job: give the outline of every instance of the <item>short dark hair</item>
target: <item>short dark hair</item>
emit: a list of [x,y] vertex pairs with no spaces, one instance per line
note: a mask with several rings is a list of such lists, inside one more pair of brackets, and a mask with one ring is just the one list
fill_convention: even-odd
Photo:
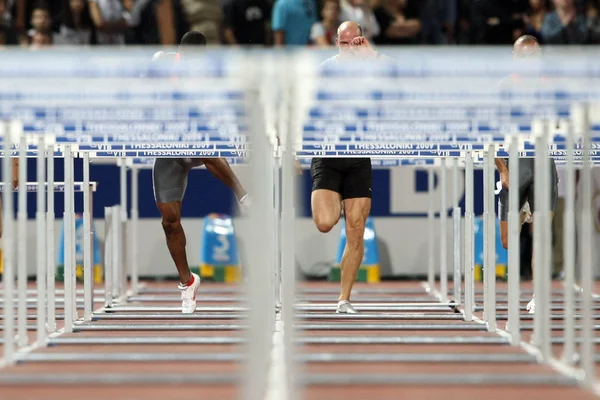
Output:
[[197,31],[190,31],[185,33],[182,38],[180,42],[180,47],[189,46],[206,46],[206,40],[205,36],[201,33]]
[[46,1],[44,0],[40,0],[36,2],[35,2],[32,8],[32,12],[36,10],[41,10],[46,11],[49,15],[50,13],[50,9]]

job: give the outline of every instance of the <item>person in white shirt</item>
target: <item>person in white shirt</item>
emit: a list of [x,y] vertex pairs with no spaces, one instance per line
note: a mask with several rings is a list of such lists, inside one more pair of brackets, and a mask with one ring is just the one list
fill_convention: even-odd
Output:
[[353,21],[360,25],[363,33],[362,36],[369,41],[371,41],[380,34],[380,28],[373,12],[373,10],[369,0],[341,0],[341,6],[340,21]]

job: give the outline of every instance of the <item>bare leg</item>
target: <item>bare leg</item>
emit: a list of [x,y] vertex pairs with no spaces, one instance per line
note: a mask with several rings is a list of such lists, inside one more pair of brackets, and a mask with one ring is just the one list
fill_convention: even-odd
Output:
[[341,267],[341,289],[339,301],[346,300],[350,301],[350,295],[360,266],[364,255],[364,234],[366,221],[370,212],[371,202],[371,198],[355,198],[344,200],[344,208],[346,223],[346,244],[342,258]]
[[323,233],[328,233],[339,220],[341,213],[341,195],[337,192],[326,189],[319,189],[312,192],[311,199],[312,216],[315,224],[319,231]]
[[181,210],[182,202],[178,201],[165,203],[156,203],[162,217],[162,224],[166,238],[167,246],[178,271],[181,283],[186,284],[191,280],[191,272],[188,264],[186,252],[186,238],[185,233],[181,224]]
[[239,180],[235,174],[226,160],[221,158],[214,158],[210,159],[204,159],[205,166],[213,175],[219,179],[234,192],[238,200],[240,200],[247,193],[241,184]]

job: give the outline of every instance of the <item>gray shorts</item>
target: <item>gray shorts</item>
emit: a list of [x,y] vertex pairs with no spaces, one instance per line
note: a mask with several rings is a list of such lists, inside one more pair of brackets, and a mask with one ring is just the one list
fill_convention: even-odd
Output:
[[155,200],[158,203],[165,203],[178,201],[182,201],[186,190],[189,171],[193,168],[204,164],[203,159],[191,158],[156,158],[153,167],[153,185]]
[[[534,212],[535,202],[535,185],[534,181],[535,171],[534,166],[535,160],[532,158],[519,159],[519,208],[522,208],[526,201],[528,201],[532,213]],[[558,194],[558,181],[556,165],[553,159],[551,159],[550,172],[551,183],[549,188],[550,192],[550,209],[554,212],[556,206]],[[507,221],[508,217],[509,191],[503,188],[499,194],[498,211],[499,217],[501,221]],[[513,184],[509,181],[509,185],[511,188]]]

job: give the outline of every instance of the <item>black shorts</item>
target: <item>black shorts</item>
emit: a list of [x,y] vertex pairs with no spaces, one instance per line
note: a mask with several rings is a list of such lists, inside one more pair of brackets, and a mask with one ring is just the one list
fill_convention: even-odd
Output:
[[335,191],[341,195],[342,199],[357,198],[372,198],[372,168],[370,158],[313,158],[310,169],[313,182],[312,190],[325,189]]
[[[519,208],[522,208],[526,201],[528,201],[532,214],[535,210],[535,181],[534,183],[535,170],[534,166],[535,160],[532,158],[523,158],[519,160],[519,179],[518,186],[512,184],[509,180],[509,187],[518,187],[519,193]],[[558,178],[556,165],[554,159],[550,159],[550,177],[551,181],[549,186],[550,196],[550,209],[553,213],[555,211],[558,195]],[[502,188],[499,194],[498,207],[498,213],[500,221],[508,221],[509,190]]]

